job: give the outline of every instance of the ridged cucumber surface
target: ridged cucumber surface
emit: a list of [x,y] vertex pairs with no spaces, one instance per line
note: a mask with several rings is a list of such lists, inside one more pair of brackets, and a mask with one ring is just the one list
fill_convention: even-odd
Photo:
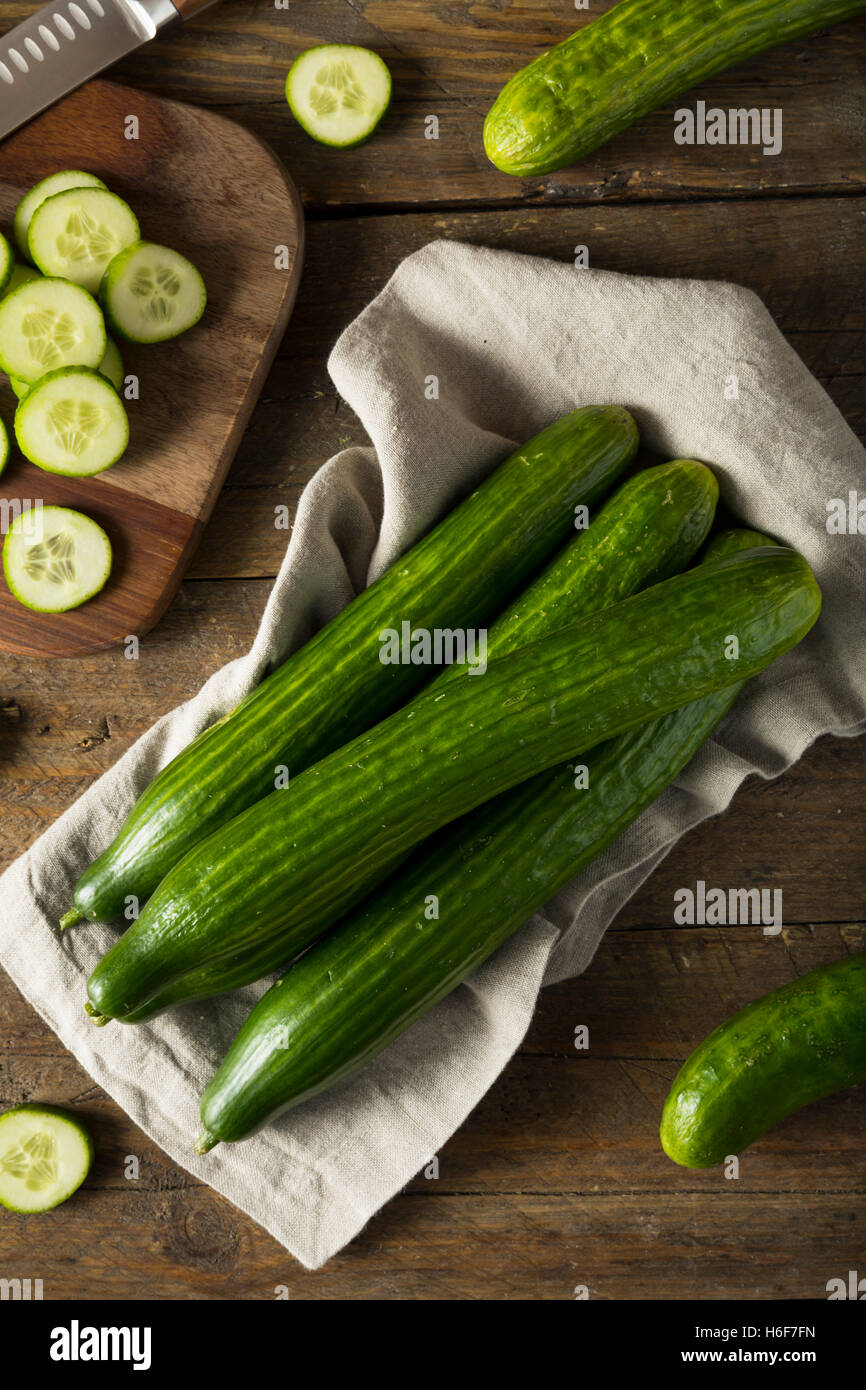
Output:
[[[420,848],[402,870],[301,958],[252,1010],[202,1097],[201,1113],[205,1129],[196,1146],[203,1153],[219,1142],[235,1142],[249,1136],[284,1111],[342,1080],[372,1059],[478,967],[553,894],[603,851],[652,801],[685,764],[733,702],[741,687],[734,686],[600,746],[586,756],[587,780],[576,786],[572,762],[539,774],[448,827]],[[764,542],[752,532],[732,532],[716,539],[711,557]],[[426,914],[432,894],[438,907],[435,919]]]
[[579,160],[648,113],[714,74],[763,51],[835,24],[866,10],[865,0],[670,0],[624,0],[517,73],[503,88],[483,124],[485,151],[497,169],[518,176],[535,176],[561,169]]
[[676,1077],[664,1107],[660,1133],[665,1152],[678,1164],[696,1169],[722,1164],[729,1156],[738,1155],[782,1119],[822,1096],[866,1080],[866,954],[860,954],[813,971],[752,1003],[721,1025],[692,1053]]
[[[704,464],[688,460],[679,460],[642,471],[621,486],[597,513],[589,527],[566,544],[543,571],[496,620],[488,634],[487,659],[494,659],[581,616],[587,616],[684,568],[705,537],[715,512],[718,490],[714,476]],[[182,1001],[233,988],[233,976],[218,962],[215,968],[194,969],[153,997],[143,1008],[124,1018],[123,1022],[141,1022]],[[466,669],[456,664],[446,668],[426,691],[441,689],[444,683],[461,676]],[[239,984],[250,967],[247,958],[238,958]]]
[[429,676],[429,667],[380,663],[380,633],[402,619],[422,628],[471,628],[486,624],[573,530],[575,505],[597,503],[633,458],[637,448],[636,424],[625,409],[585,407],[555,422],[502,463],[489,478],[332,621],[266,679],[230,713],[202,733],[160,773],[137,801],[112,844],[84,873],[76,886],[74,910],[63,919],[68,926],[84,917],[105,921],[121,913],[128,894],[143,903],[163,877],[196,843],[274,789],[277,766],[289,767],[291,778],[390,712]]
[[[774,547],[733,556],[663,582],[627,600],[491,662],[482,679],[451,680],[300,774],[286,791],[276,791],[199,844],[163,881],[140,917],[99,963],[88,984],[90,1006],[103,1016],[127,1016],[188,971],[221,962],[232,972],[244,955],[249,961],[248,980],[260,978],[310,944],[410,849],[445,824],[546,767],[760,671],[804,636],[818,617],[821,593],[807,563],[793,551]],[[737,636],[738,656],[731,659],[731,634]]]

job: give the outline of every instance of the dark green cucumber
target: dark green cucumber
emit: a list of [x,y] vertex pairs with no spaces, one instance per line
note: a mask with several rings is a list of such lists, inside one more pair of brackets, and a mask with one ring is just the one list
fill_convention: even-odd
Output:
[[832,25],[866,10],[866,0],[687,0],[622,0],[615,6],[520,71],[506,84],[489,112],[484,125],[484,143],[488,157],[498,169],[515,176],[535,176],[561,169],[579,160],[648,113],[712,75],[763,51]]
[[635,455],[638,434],[632,417],[620,407],[586,407],[558,420],[513,455],[398,562],[256,688],[232,712],[203,732],[156,777],[134,806],[114,841],[78,880],[73,909],[62,920],[64,927],[86,918],[104,921],[120,914],[129,894],[143,902],[169,870],[198,842],[274,789],[277,766],[286,765],[292,777],[396,708],[430,673],[422,665],[383,665],[379,658],[381,631],[405,620],[420,628],[476,628],[492,618],[573,529],[575,505],[598,502]]
[[[777,547],[736,555],[668,580],[584,620],[490,662],[483,678],[452,679],[294,778],[290,790],[274,792],[202,842],[164,879],[143,913],[93,971],[88,990],[91,1006],[101,1016],[127,1016],[184,973],[221,962],[236,975],[238,958],[249,955],[249,980],[260,978],[308,945],[383,876],[404,853],[443,825],[549,765],[758,672],[802,638],[818,617],[821,593],[807,563],[793,551]],[[731,633],[738,637],[738,657],[731,660]]]
[[814,971],[753,1002],[722,1024],[694,1051],[679,1072],[664,1106],[660,1134],[664,1151],[678,1164],[692,1168],[708,1168],[740,1153],[786,1116],[823,1096],[866,1080],[866,954],[860,954]]
[[[487,659],[513,652],[523,644],[615,602],[684,568],[704,539],[714,516],[718,492],[717,482],[707,466],[692,460],[678,460],[645,470],[629,480],[601,507],[588,529],[568,542],[544,571],[493,624],[488,636]],[[122,1021],[129,1023],[143,1022],[178,1003],[233,988],[235,976],[219,963],[183,975]],[[438,675],[435,687],[460,676],[463,668],[455,664]],[[243,954],[236,963],[238,985],[245,982],[250,960]]]
[[[741,687],[737,684],[596,748],[586,756],[587,785],[577,789],[571,763],[547,771],[494,799],[430,839],[399,873],[299,959],[253,1008],[203,1095],[201,1109],[205,1131],[195,1147],[202,1154],[219,1142],[240,1141],[298,1103],[328,1088],[366,1064],[465,979],[551,896],[595,859],[646,808],[685,765],[734,701]],[[717,538],[708,554],[714,556],[767,542],[752,532],[732,532]],[[433,896],[438,914],[431,920],[425,911]]]

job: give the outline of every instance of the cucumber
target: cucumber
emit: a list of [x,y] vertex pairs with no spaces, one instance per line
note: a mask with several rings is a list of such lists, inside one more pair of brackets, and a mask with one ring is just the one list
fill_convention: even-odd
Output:
[[80,606],[103,588],[109,577],[112,561],[111,543],[102,528],[90,518],[75,510],[56,506],[48,506],[22,512],[13,522],[6,535],[2,555],[4,573],[9,589],[22,604],[36,611],[58,613]]
[[[328,935],[306,952],[254,1007],[204,1093],[200,1110],[205,1129],[195,1147],[199,1153],[249,1136],[288,1109],[337,1083],[366,1064],[464,980],[546,901],[608,847],[682,769],[735,700],[741,686],[735,685],[596,748],[585,758],[589,783],[577,790],[571,762],[549,770],[489,802],[428,841],[401,871]],[[707,558],[768,542],[751,532],[734,532],[716,539]],[[545,609],[539,608],[522,636],[546,621]],[[619,568],[615,549],[609,555],[611,585]],[[424,912],[434,894],[439,914],[433,921]],[[583,583],[574,592],[575,601],[585,602]]]
[[106,269],[117,255],[139,239],[140,231],[137,219],[127,204],[114,193],[99,187],[78,187],[55,193],[41,202],[31,217],[28,233],[28,246],[31,259],[44,275],[69,279],[96,295]]
[[422,628],[478,627],[490,619],[573,530],[574,506],[597,501],[635,456],[638,434],[631,415],[617,407],[587,407],[560,419],[516,452],[397,563],[246,697],[237,708],[199,736],[158,775],[133,808],[112,845],[86,870],[75,889],[75,906],[62,919],[67,926],[84,917],[102,921],[121,914],[128,894],[142,902],[191,846],[274,789],[275,768],[286,765],[293,776],[397,707],[430,673],[420,665],[381,665],[379,634],[401,617]]
[[97,369],[99,373],[109,381],[118,394],[122,391],[124,380],[124,367],[122,357],[114,340],[108,339],[105,353]]
[[0,474],[2,474],[8,461],[10,452],[10,443],[9,434],[4,421],[0,418]]
[[103,471],[118,461],[128,445],[129,431],[127,414],[118,394],[108,380],[97,371],[83,368],[62,368],[42,376],[20,401],[15,414],[15,432],[18,444],[25,457],[45,471],[84,478]]
[[31,384],[47,372],[67,366],[97,367],[105,354],[107,343],[104,320],[98,305],[91,295],[81,287],[66,280],[42,277],[23,284],[0,301],[0,364],[9,375]]
[[[118,393],[122,390],[124,379],[124,367],[120,352],[113,340],[108,339],[105,355],[96,370],[109,381]],[[31,390],[31,383],[25,382],[16,377],[9,377],[10,385],[17,398],[21,399]]]
[[14,1212],[29,1214],[47,1211],[66,1201],[83,1183],[93,1165],[94,1149],[89,1131],[79,1118],[60,1108],[35,1104],[22,1104],[0,1114],[0,1204]]
[[368,49],[351,45],[331,44],[318,46],[305,51],[294,62],[286,79],[286,98],[293,115],[306,132],[319,143],[338,148],[356,147],[370,138],[389,108],[392,88],[390,72],[381,57]]
[[0,232],[0,295],[6,292],[15,269],[14,253],[10,244],[6,237]]
[[[790,549],[752,550],[672,578],[603,611],[491,661],[482,680],[468,676],[442,684],[294,778],[289,791],[276,791],[200,843],[165,878],[139,917],[96,967],[87,986],[91,1007],[102,1017],[122,1017],[141,1007],[183,974],[209,966],[222,966],[233,987],[259,978],[289,961],[389,872],[408,850],[442,826],[547,766],[754,674],[801,639],[819,616],[821,592],[805,560]],[[725,656],[731,633],[740,639],[736,662]]]
[[535,176],[559,170],[579,160],[648,113],[718,72],[765,50],[812,33],[864,11],[866,0],[737,0],[732,5],[713,0],[624,0],[517,73],[502,90],[485,119],[483,137],[487,156],[499,170],[517,176]]
[[[600,510],[588,529],[565,545],[536,580],[499,616],[488,633],[487,658],[504,655],[526,642],[564,626],[579,613],[587,616],[681,569],[701,543],[711,523],[719,491],[711,470],[696,461],[679,460],[640,472],[620,488]],[[188,997],[211,994],[213,981],[221,992],[232,987],[219,964],[214,972],[207,968],[187,974],[122,1021],[139,1023]],[[444,669],[434,684],[415,698],[422,701],[431,689],[440,690],[447,681],[458,677],[465,668],[455,664]],[[245,959],[240,961],[241,972],[247,968]]]
[[207,300],[205,284],[196,267],[178,252],[151,242],[139,241],[115,257],[107,267],[100,289],[100,299],[112,331],[127,341],[148,344],[169,340],[192,328],[203,315]]
[[30,221],[37,208],[46,198],[67,189],[87,186],[105,188],[103,181],[93,174],[78,170],[70,170],[56,172],[37,183],[24,196],[18,204],[14,217],[14,235],[21,254],[29,258],[28,236]]
[[693,1169],[722,1164],[729,1156],[740,1154],[775,1124],[798,1109],[837,1090],[866,1080],[866,954],[859,954],[814,971],[751,1003],[716,1029],[687,1059],[674,1081],[663,1110],[660,1132],[663,1149],[676,1163]]
[[13,267],[11,273],[2,290],[3,297],[30,281],[41,278],[41,273],[33,267],[24,263],[16,262]]

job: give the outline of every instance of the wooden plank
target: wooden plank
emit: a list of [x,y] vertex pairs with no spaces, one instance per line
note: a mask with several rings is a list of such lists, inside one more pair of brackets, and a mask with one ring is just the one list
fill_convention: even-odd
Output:
[[[49,1217],[51,1239],[41,1246],[36,1270],[29,1225],[17,1216],[4,1221],[1,1271],[43,1277],[48,1297],[217,1297],[230,1277],[233,1298],[271,1298],[277,1283],[287,1284],[293,1298],[569,1298],[576,1284],[589,1283],[591,1297],[823,1297],[827,1279],[856,1266],[863,1239],[863,1156],[866,1149],[866,1113],[863,1087],[830,1097],[784,1122],[744,1155],[737,1180],[678,1169],[660,1151],[656,1131],[659,1108],[680,1060],[723,1015],[808,969],[866,945],[866,926],[825,923],[770,941],[747,929],[610,933],[587,975],[543,992],[530,1034],[520,1052],[439,1157],[438,1178],[417,1177],[340,1256],[315,1275],[306,1274],[253,1223],[169,1161],[92,1083],[5,979],[0,985],[0,1005],[8,1022],[0,1059],[0,1105],[27,1100],[62,1101],[85,1115],[97,1137],[98,1162],[81,1195]],[[589,1026],[590,1050],[577,1053],[572,1044],[576,1022]],[[128,1178],[130,1155],[138,1159],[138,1176]]]
[[[290,503],[320,463],[344,446],[367,441],[355,417],[338,396],[326,370],[327,353],[343,327],[377,294],[404,257],[440,237],[571,262],[575,245],[589,245],[592,267],[626,273],[723,279],[748,286],[761,296],[780,328],[843,411],[851,427],[866,437],[866,307],[850,286],[866,278],[866,200],[837,198],[686,206],[533,210],[358,217],[308,225],[306,266],[293,319],[229,477],[233,488],[249,485],[287,488]],[[240,509],[233,525],[221,523],[212,548],[206,534],[195,574],[273,573],[286,535],[248,526]],[[236,494],[224,501],[224,507],[241,508]]]
[[[144,235],[176,246],[194,258],[208,285],[209,303],[202,325],[161,349],[124,347],[125,370],[139,376],[140,398],[130,403],[131,433],[129,450],[114,467],[94,478],[61,478],[37,468],[16,454],[0,481],[0,496],[7,507],[25,510],[36,503],[78,507],[104,526],[114,546],[113,576],[101,594],[78,610],[62,614],[37,614],[24,607],[0,584],[0,649],[36,655],[74,655],[116,644],[130,634],[142,635],[158,620],[176,589],[224,479],[288,319],[300,274],[304,224],[296,193],[281,166],[254,136],[214,113],[204,113],[102,82],[89,84],[4,141],[0,150],[0,209],[7,224],[27,188],[58,168],[86,166],[141,211]],[[125,120],[134,102],[140,125],[140,139],[125,139]],[[223,179],[233,186],[230,201],[213,198]],[[275,247],[287,246],[287,269],[276,269]],[[250,201],[256,204],[256,217],[247,215]]]
[[[219,5],[120,64],[118,72],[136,84],[191,101],[225,107],[269,141],[291,167],[309,209],[385,204],[402,207],[445,204],[644,200],[714,196],[759,197],[798,190],[847,192],[864,184],[860,97],[864,23],[856,20],[758,56],[672,100],[572,169],[533,179],[515,179],[497,172],[485,157],[481,136],[484,116],[501,87],[517,69],[612,6],[613,0],[595,0],[587,13],[541,0],[454,6],[445,0],[403,0],[399,6],[378,0],[322,0],[314,6],[276,10],[271,0],[236,0],[231,6]],[[357,43],[379,50],[393,71],[395,96],[391,111],[373,141],[344,155],[314,144],[291,119],[284,98],[284,77],[299,51],[321,42]],[[674,144],[674,111],[699,99],[725,107],[782,108],[783,151],[773,158],[754,147],[688,147]],[[425,121],[432,114],[439,120],[439,139],[425,139]],[[4,0],[0,13],[19,19],[20,5]]]

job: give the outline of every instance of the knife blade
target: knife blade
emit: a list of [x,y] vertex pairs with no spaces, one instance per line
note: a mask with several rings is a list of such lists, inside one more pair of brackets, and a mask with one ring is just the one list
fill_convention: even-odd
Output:
[[0,139],[94,75],[154,38],[169,23],[205,8],[209,0],[121,0],[55,0],[0,38]]

